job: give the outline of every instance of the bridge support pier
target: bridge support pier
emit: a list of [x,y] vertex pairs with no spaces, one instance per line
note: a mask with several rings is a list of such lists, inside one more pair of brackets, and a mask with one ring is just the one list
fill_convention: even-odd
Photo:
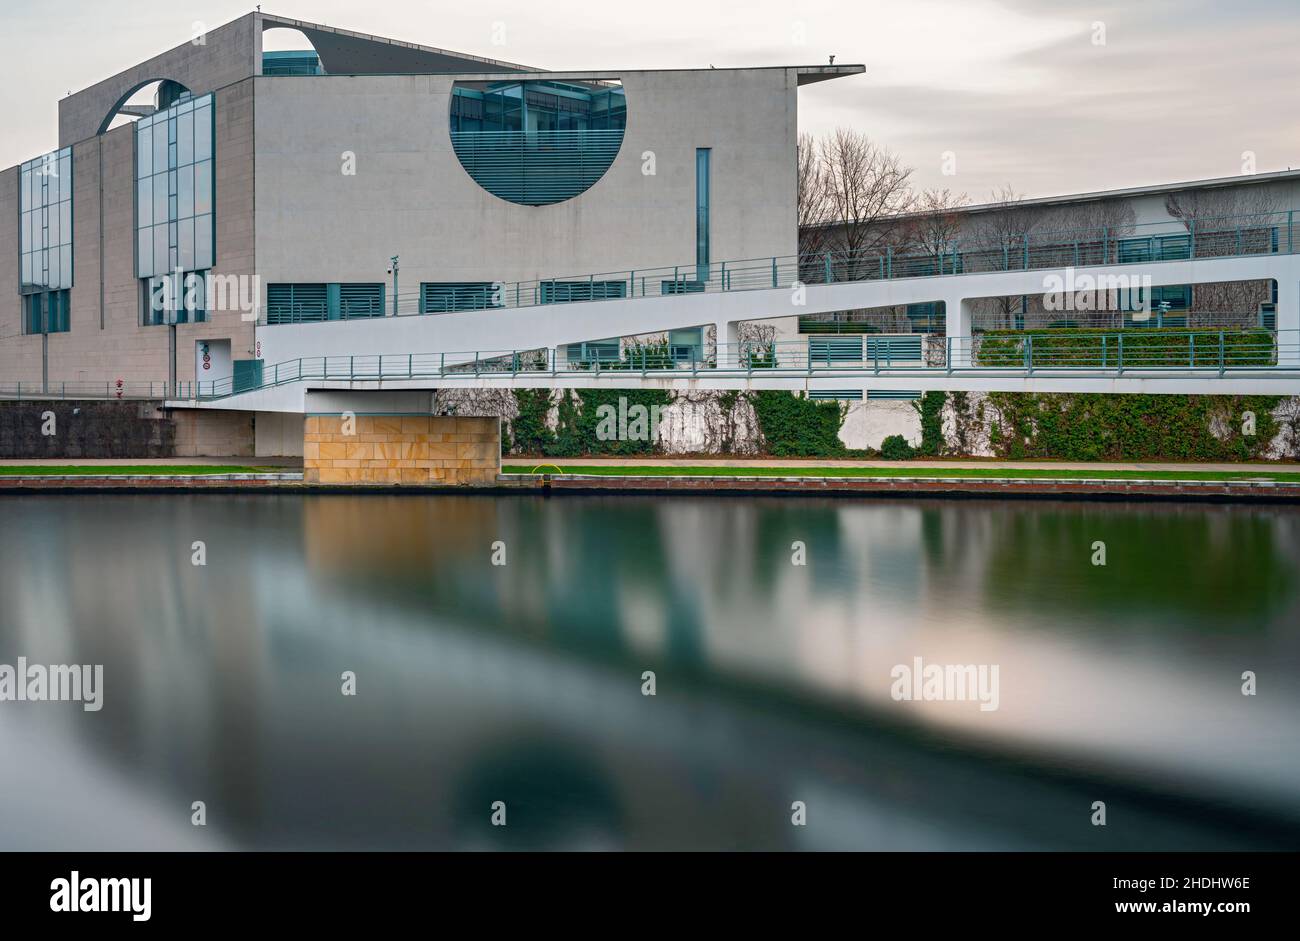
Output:
[[500,471],[501,430],[499,417],[431,415],[432,396],[429,390],[399,390],[389,391],[315,390],[307,393],[304,419],[303,454],[305,482],[325,484],[404,484],[433,486],[494,484]]

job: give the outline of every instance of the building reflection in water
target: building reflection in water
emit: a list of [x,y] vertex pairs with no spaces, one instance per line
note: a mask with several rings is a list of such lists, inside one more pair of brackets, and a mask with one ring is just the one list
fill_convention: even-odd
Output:
[[[1286,731],[1299,706],[1296,577],[1300,555],[1300,514],[1283,508],[732,499],[193,495],[36,498],[0,503],[0,658],[105,664],[105,710],[89,715],[68,704],[0,704],[0,746],[21,759],[0,772],[0,842],[17,847],[902,848],[1205,848],[1295,845],[1298,747]],[[931,663],[999,664],[1000,709],[982,713],[973,702],[893,702],[889,668],[918,656]],[[1103,834],[1077,821],[1102,786],[1135,825]],[[1241,697],[1241,670],[1257,669],[1270,695]],[[189,827],[191,801],[207,802],[209,828]],[[790,826],[790,805],[808,804],[808,827]],[[359,695],[340,696],[340,674],[355,671]],[[490,826],[494,800],[506,803],[508,827]],[[1107,542],[1107,567],[1090,564],[1094,541]],[[193,541],[206,543],[207,566],[190,565]],[[644,671],[655,672],[657,696],[641,695]],[[806,545],[807,565],[792,565],[792,543]],[[504,544],[506,565],[491,564],[496,542]]]

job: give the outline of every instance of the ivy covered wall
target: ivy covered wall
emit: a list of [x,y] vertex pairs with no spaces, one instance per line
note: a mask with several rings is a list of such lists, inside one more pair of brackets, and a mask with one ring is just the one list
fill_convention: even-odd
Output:
[[[435,409],[460,414],[496,414],[507,420],[503,446],[509,454],[558,457],[708,454],[822,458],[885,457],[890,459],[983,457],[1013,460],[1117,461],[1239,461],[1300,458],[1300,397],[928,392],[915,402],[870,401],[850,403],[816,400],[780,391],[675,394],[656,390],[478,390],[442,390],[436,395]],[[869,448],[865,428],[876,429]]]

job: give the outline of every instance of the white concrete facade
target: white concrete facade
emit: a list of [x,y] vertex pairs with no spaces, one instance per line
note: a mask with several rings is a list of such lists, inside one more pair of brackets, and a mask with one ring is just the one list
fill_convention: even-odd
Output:
[[[229,344],[233,370],[272,360],[259,348],[249,313],[264,309],[268,283],[383,284],[390,304],[389,256],[401,256],[399,295],[413,299],[422,282],[503,282],[692,261],[696,251],[696,150],[711,150],[709,250],[714,259],[791,253],[796,250],[795,159],[798,86],[863,71],[857,66],[556,73],[252,12],[201,37],[181,36],[177,46],[59,101],[59,145],[73,148],[73,276],[69,331],[30,335],[23,320],[17,271],[18,225],[0,225],[0,247],[15,263],[0,265],[0,385],[186,382],[211,377],[196,371],[195,342]],[[173,83],[196,96],[214,94],[216,260],[209,277],[232,276],[252,284],[253,311],[208,307],[206,322],[145,325],[142,280],[136,276],[135,134],[131,124],[109,126],[121,105],[156,80]],[[454,84],[498,80],[618,81],[629,105],[621,147],[606,173],[585,192],[551,206],[508,203],[481,188],[462,167],[450,143],[450,109]],[[307,76],[262,75],[262,33],[272,27],[294,27],[310,38],[330,74]],[[0,212],[18,220],[18,169],[0,170]]]

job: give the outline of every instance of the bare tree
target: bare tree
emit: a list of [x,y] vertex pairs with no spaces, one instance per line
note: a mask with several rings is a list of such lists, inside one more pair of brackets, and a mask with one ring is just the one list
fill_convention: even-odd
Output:
[[845,268],[843,277],[858,278],[866,257],[882,252],[898,234],[896,218],[913,207],[913,196],[909,181],[913,170],[904,166],[897,156],[862,133],[851,129],[840,128],[821,141],[819,152],[827,195],[828,211],[833,220],[830,249],[844,254],[835,262]]
[[[974,214],[963,238],[962,263],[966,271],[1006,270],[1021,267],[1031,234],[1043,217],[1025,204],[1025,197],[1009,184],[992,193],[991,208]],[[1015,326],[1015,316],[1026,307],[1026,299],[1012,296],[983,299],[975,304],[976,311],[989,313],[998,325],[1010,328]]]
[[967,194],[957,194],[948,189],[931,188],[924,191],[916,197],[912,214],[907,217],[904,223],[903,244],[908,253],[935,260],[935,274],[939,271],[938,262],[950,256],[962,229],[962,214],[960,210],[970,202]]
[[[1282,208],[1275,191],[1269,185],[1251,185],[1195,190],[1169,194],[1165,201],[1166,210],[1188,230],[1195,244],[1195,257],[1206,257],[1250,252],[1267,253],[1273,250],[1277,212]],[[1200,284],[1193,286],[1193,311],[1200,314],[1206,326],[1234,322],[1252,326],[1260,304],[1272,299],[1271,281],[1238,281]]]
[[799,251],[800,255],[816,255],[825,251],[830,242],[829,224],[833,221],[829,209],[830,203],[820,150],[816,140],[810,133],[799,134],[797,145],[797,214]]

